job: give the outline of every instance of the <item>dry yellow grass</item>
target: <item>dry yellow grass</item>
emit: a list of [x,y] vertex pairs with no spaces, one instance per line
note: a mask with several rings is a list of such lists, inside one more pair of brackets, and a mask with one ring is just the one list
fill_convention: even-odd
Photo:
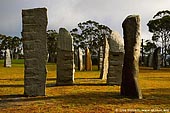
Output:
[[99,77],[99,71],[85,72],[75,72],[75,84],[77,85],[71,86],[55,86],[56,80],[56,68],[55,64],[47,64],[48,70],[46,96],[42,97],[23,97],[23,81],[24,71],[23,64],[15,64],[10,68],[4,68],[0,63],[0,113],[49,113],[47,112],[54,113],[60,113],[64,112],[73,113],[112,113],[118,111],[135,112],[133,111],[140,112],[144,112],[144,110],[150,112],[154,110],[161,112],[170,112],[170,68],[164,68],[160,70],[153,70],[150,68],[142,67],[140,68],[139,81],[142,91],[143,96],[144,98],[140,100],[136,99],[130,99],[122,97],[119,94],[120,86],[109,86],[105,85],[106,81],[98,79]]

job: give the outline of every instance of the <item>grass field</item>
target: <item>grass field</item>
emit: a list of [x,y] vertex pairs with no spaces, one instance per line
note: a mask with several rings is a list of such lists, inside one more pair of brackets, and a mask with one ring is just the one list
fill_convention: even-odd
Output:
[[75,76],[75,84],[77,85],[71,86],[55,86],[56,80],[56,68],[55,64],[47,64],[48,70],[46,93],[46,96],[34,97],[24,97],[23,94],[24,88],[23,90],[24,80],[23,82],[24,72],[23,61],[14,61],[15,64],[10,68],[3,68],[3,61],[0,61],[0,113],[49,113],[47,112],[54,113],[103,113],[126,112],[151,112],[155,111],[156,112],[165,113],[170,112],[170,68],[163,68],[160,70],[152,70],[152,68],[140,67],[139,81],[143,96],[143,99],[140,100],[136,99],[130,99],[122,97],[119,95],[120,87],[118,86],[107,86],[105,80],[98,79],[100,72],[95,70],[90,72],[80,72],[76,71]]

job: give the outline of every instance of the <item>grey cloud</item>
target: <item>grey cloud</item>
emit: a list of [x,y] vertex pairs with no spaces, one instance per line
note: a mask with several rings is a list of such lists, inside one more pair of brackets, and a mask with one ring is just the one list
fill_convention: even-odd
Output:
[[0,16],[1,14],[0,21],[0,33],[10,35],[20,35],[21,29],[22,31],[21,17],[21,13],[22,9],[32,8],[39,7],[47,7],[48,9],[48,21],[49,19],[48,29],[54,29],[58,30],[61,27],[65,27],[69,30],[77,26],[78,23],[81,22],[91,19],[97,21],[110,27],[110,28],[119,32],[122,34],[122,29],[121,25],[124,19],[130,14],[139,14],[141,17],[141,23],[143,38],[146,38],[150,36],[148,29],[146,25],[150,18],[151,20],[153,16],[153,15],[159,11],[162,10],[166,9],[170,10],[169,7],[170,1],[168,0],[2,0],[0,6]]

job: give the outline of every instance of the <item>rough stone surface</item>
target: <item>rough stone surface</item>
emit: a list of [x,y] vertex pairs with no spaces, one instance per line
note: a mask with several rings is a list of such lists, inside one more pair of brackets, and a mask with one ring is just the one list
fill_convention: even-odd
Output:
[[81,71],[83,70],[83,53],[81,48],[79,48],[78,51],[78,70]]
[[141,41],[140,34],[141,36],[140,29],[140,17],[137,15],[129,15],[124,21],[122,25],[123,29],[124,39],[124,47],[125,51],[124,60],[122,76],[121,93],[122,96],[126,96],[132,98],[136,98],[141,99],[142,97],[141,91],[138,84],[138,78],[139,66],[140,48]]
[[102,68],[103,60],[103,56],[104,52],[103,54],[104,49],[103,51],[104,47],[102,46],[100,46],[98,54],[98,70],[101,70]]
[[153,55],[153,69],[156,70],[160,69],[161,65],[161,52],[160,54],[161,50],[161,47],[159,47],[155,49]]
[[107,38],[105,38],[104,47],[103,46],[104,49],[102,57],[103,57],[102,64],[102,68],[100,72],[100,79],[105,79],[103,80],[107,79],[108,69],[108,64],[109,50],[109,46]]
[[148,59],[146,60],[148,60],[147,65],[148,67],[152,67],[153,65],[153,53],[151,53],[148,55]]
[[11,67],[11,61],[10,50],[8,49],[6,49],[5,54],[4,63],[4,67]]
[[88,48],[86,48],[85,53],[85,70],[87,71],[91,71],[92,69],[92,63],[91,56],[90,52]]
[[108,41],[109,41],[110,49],[110,51],[119,52],[124,52],[124,48],[123,39],[118,32],[114,31],[112,31],[111,36]]
[[123,40],[119,33],[118,32],[114,32],[114,30],[111,34],[111,36],[108,40],[109,44],[109,66],[107,78],[107,84],[112,85],[120,85],[122,81],[122,71],[123,65],[124,51],[124,47]]
[[45,95],[45,91],[46,75],[47,71],[46,73],[47,47],[47,38],[46,34],[47,22],[47,9],[45,8],[36,8],[34,9],[22,10],[22,16],[23,28],[22,35],[23,39],[24,57],[24,63],[25,67],[24,76],[24,94],[28,96],[41,96]]
[[78,65],[78,52],[75,52],[75,49],[74,52],[74,63],[77,68]]
[[60,28],[59,33],[59,37],[57,43],[57,85],[72,85],[74,82],[74,73],[75,69],[74,60],[74,52],[73,43],[73,39],[69,32],[65,29],[64,28]]

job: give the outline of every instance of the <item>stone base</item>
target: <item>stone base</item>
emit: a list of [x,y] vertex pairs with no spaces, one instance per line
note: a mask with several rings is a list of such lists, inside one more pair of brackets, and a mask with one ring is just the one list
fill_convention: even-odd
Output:
[[57,78],[56,85],[73,85],[74,79],[74,66],[73,61],[74,53],[69,51],[59,50],[57,52]]
[[121,85],[122,79],[122,73],[123,63],[124,53],[122,52],[110,52],[109,59],[109,68],[107,76],[107,84],[110,85]]
[[45,96],[45,90],[46,84],[45,86],[46,80],[46,78],[45,75],[43,80],[41,76],[41,78],[39,77],[40,78],[34,77],[25,77],[24,80],[24,95],[27,96]]

